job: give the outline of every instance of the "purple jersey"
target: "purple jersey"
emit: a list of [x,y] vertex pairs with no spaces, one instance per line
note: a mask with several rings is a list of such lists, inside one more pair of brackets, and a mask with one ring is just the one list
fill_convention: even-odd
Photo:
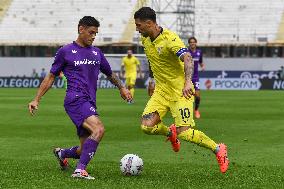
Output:
[[198,69],[199,64],[203,62],[202,57],[202,51],[198,49],[197,48],[195,52],[193,52],[189,47],[189,51],[193,59],[194,63],[194,71],[193,75],[192,80],[199,80]]
[[67,92],[80,91],[89,98],[89,100],[95,103],[96,102],[96,98],[97,82],[100,71],[109,77],[112,73],[111,68],[103,53],[101,52],[99,48],[93,46],[83,47],[80,46],[75,42],[72,43],[64,46],[57,51],[54,62],[50,71],[53,74],[57,76],[62,70],[67,79]]

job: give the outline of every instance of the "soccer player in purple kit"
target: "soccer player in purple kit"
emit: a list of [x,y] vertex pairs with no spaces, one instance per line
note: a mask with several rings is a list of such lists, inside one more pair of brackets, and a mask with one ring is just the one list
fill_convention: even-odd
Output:
[[199,88],[200,83],[199,81],[198,66],[200,65],[202,71],[206,70],[205,69],[205,66],[203,62],[202,51],[199,49],[197,49],[197,39],[194,37],[190,37],[188,40],[189,48],[188,48],[191,55],[193,59],[194,63],[194,70],[192,78],[192,80],[195,90],[195,105],[194,107],[195,111],[195,116],[198,120],[201,116],[199,111],[200,99],[200,86]]
[[99,48],[92,46],[92,44],[98,31],[100,24],[94,17],[89,16],[85,16],[79,21],[78,28],[78,36],[77,40],[70,44],[64,46],[58,50],[53,64],[49,73],[42,82],[33,101],[28,104],[31,115],[34,115],[34,111],[38,109],[39,103],[41,98],[49,89],[52,85],[56,76],[62,71],[66,77],[68,86],[66,92],[64,103],[65,110],[77,128],[77,135],[79,136],[80,146],[75,146],[66,149],[56,148],[54,149],[54,153],[57,158],[62,169],[68,168],[68,163],[67,158],[79,159],[75,170],[72,176],[76,178],[95,179],[86,172],[86,167],[95,154],[99,143],[104,135],[104,128],[103,124],[99,118],[96,105],[96,95],[98,75],[100,71],[105,74],[110,81],[119,89],[121,97],[125,100],[131,101],[132,97],[129,91],[112,71],[110,66],[104,55]]

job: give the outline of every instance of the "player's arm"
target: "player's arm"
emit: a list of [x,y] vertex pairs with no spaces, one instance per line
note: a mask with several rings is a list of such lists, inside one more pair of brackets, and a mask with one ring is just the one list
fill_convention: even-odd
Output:
[[34,111],[38,109],[38,107],[41,97],[49,90],[53,83],[55,79],[55,75],[54,75],[51,73],[49,73],[44,79],[41,84],[33,101],[31,101],[28,105],[30,114],[33,115],[34,115],[35,112]]
[[100,71],[106,75],[108,80],[118,88],[120,92],[121,97],[125,100],[130,101],[132,101],[132,97],[130,91],[127,89],[126,88],[118,77],[112,70],[109,63],[102,52],[100,52],[101,54],[101,62]]
[[124,61],[122,58],[121,68],[120,73],[120,77],[123,78],[124,76],[124,74],[123,74],[125,70]]
[[206,70],[205,69],[205,64],[203,62],[203,56],[201,52],[199,63],[200,66],[202,71]]
[[112,72],[112,74],[108,76],[107,77],[108,80],[120,90],[121,88],[125,88],[125,87],[121,81],[116,74]]
[[183,91],[182,89],[183,94],[186,98],[190,98],[194,93],[192,81],[191,81],[193,73],[193,68],[194,66],[192,58],[190,54],[181,39],[176,35],[172,35],[172,39],[170,40],[169,41],[168,46],[170,50],[184,62],[184,67],[185,81]]
[[183,90],[183,94],[186,98],[190,98],[194,93],[192,85],[192,81],[191,81],[193,73],[193,68],[194,66],[193,61],[191,55],[187,52],[180,56],[181,60],[185,63],[184,64],[185,82]]
[[142,72],[139,59],[137,58],[136,57],[137,65],[136,63],[137,67],[137,70],[141,78],[142,76]]
[[205,64],[203,62],[199,64],[201,68],[201,71],[204,71],[205,69]]
[[126,88],[116,74],[112,72],[112,74],[108,76],[107,77],[108,80],[117,87],[120,91],[121,96],[124,100],[131,101],[132,101],[132,97],[130,91],[127,89]]

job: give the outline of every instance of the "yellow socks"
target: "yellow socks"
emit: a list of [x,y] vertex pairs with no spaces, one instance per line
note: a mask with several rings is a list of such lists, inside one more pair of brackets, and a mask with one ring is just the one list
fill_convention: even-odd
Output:
[[191,129],[191,128],[187,130],[182,132],[178,135],[178,139],[179,138],[183,140],[191,142],[203,147],[210,149],[214,152],[216,150],[217,146],[217,144],[211,139],[202,132],[197,130]]
[[162,135],[167,136],[169,132],[168,127],[166,126],[161,122],[159,123],[153,127],[145,126],[146,125],[141,125],[141,128],[144,133],[151,135]]

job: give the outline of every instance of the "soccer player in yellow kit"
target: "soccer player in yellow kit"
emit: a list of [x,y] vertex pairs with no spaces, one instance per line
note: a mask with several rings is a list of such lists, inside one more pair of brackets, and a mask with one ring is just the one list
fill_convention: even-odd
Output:
[[131,93],[132,97],[134,97],[134,89],[136,81],[137,75],[137,67],[140,74],[141,75],[140,61],[132,54],[132,50],[128,50],[127,52],[127,56],[123,57],[121,65],[121,76],[123,72],[125,69],[125,73],[126,85],[128,89]]
[[[142,36],[142,42],[145,52],[150,64],[150,72],[153,76],[149,84],[148,91],[151,97],[146,106],[142,115],[141,124],[142,131],[151,135],[166,135],[171,142],[174,151],[178,152],[180,148],[180,143],[179,139],[193,143],[211,150],[216,156],[221,172],[224,173],[227,171],[229,164],[229,160],[227,156],[227,148],[225,144],[217,144],[202,132],[198,130],[194,129],[195,124],[193,117],[194,88],[191,80],[193,71],[193,62],[188,50],[177,34],[176,34],[169,30],[161,28],[156,22],[156,14],[154,10],[149,7],[141,7],[134,15],[136,29]],[[168,111],[170,111],[175,123],[168,127],[161,121]]]

